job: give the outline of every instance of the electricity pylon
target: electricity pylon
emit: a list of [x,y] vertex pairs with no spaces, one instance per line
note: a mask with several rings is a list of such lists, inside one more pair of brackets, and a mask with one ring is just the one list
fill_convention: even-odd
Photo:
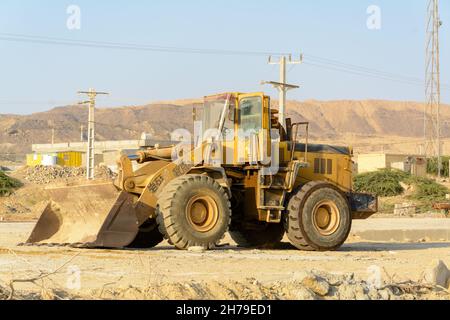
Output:
[[426,32],[427,36],[426,45],[426,62],[425,91],[427,102],[425,109],[424,121],[425,145],[425,154],[429,157],[436,157],[438,162],[438,177],[441,178],[442,164],[441,126],[440,111],[441,98],[440,95],[440,68],[439,45],[439,29],[442,24],[439,15],[439,0],[429,0],[427,11],[427,15]]

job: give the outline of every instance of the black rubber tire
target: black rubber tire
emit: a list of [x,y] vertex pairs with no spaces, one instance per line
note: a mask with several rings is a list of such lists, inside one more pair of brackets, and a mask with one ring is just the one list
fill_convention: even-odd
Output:
[[[352,222],[352,217],[347,198],[342,193],[337,187],[325,182],[310,182],[302,187],[298,192],[291,197],[288,207],[288,214],[285,220],[285,227],[287,235],[292,245],[301,250],[310,251],[334,251],[340,248],[346,241],[351,230]],[[325,200],[331,201],[335,204],[339,212],[340,221],[339,225],[333,234],[325,236],[320,233],[314,226],[312,219],[312,212],[314,207],[320,202]]]
[[127,247],[134,249],[146,249],[155,247],[159,244],[164,241],[164,237],[159,231],[157,223],[155,219],[149,219],[140,227],[139,232],[136,237],[134,241]]
[[249,228],[244,226],[240,224],[235,225],[230,229],[229,233],[232,239],[236,242],[239,247],[250,248],[263,248],[267,249],[276,247],[280,243],[284,236],[285,232],[284,226],[281,222],[277,224],[266,224],[259,227],[261,228]]
[[[160,232],[174,245],[179,249],[187,249],[190,247],[198,246],[207,249],[213,249],[223,238],[228,230],[231,219],[231,213],[229,196],[221,186],[213,179],[205,175],[187,175],[178,178],[170,182],[163,191],[158,202],[157,209],[157,220]],[[186,216],[186,206],[193,197],[203,194],[213,197],[218,209],[218,220],[211,230],[204,232],[200,232],[196,230],[190,225]]]

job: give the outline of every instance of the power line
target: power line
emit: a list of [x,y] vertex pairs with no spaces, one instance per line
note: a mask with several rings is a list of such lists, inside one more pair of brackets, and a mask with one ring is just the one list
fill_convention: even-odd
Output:
[[[192,48],[168,46],[161,46],[145,44],[127,43],[100,41],[78,40],[43,36],[7,33],[0,33],[0,40],[6,41],[23,42],[69,46],[74,46],[94,48],[105,48],[123,50],[128,50],[175,53],[198,54],[223,55],[268,56],[266,55],[283,56],[288,55],[287,53],[277,52],[253,51],[247,51],[220,49]],[[343,62],[336,60],[309,54],[304,54],[304,64],[317,68],[325,69],[359,76],[417,86],[423,86],[424,80],[417,77],[407,76]],[[441,84],[442,90],[450,90],[450,85],[445,84]]]
[[232,50],[216,49],[194,48],[163,46],[128,43],[123,43],[99,41],[79,40],[60,38],[31,35],[4,33],[0,33],[0,40],[18,42],[25,42],[60,45],[76,46],[96,48],[105,48],[125,50],[151,51],[158,52],[181,53],[225,55],[257,55],[261,56],[274,55],[286,55],[289,53],[262,51],[246,51]]
[[336,60],[318,57],[313,55],[305,54],[304,57],[305,61],[310,60],[313,62],[334,66],[365,73],[381,76],[393,78],[397,78],[402,79],[406,81],[419,82],[423,84],[423,79],[418,78],[416,77],[401,75],[380,70],[351,64],[342,62]]
[[[290,55],[287,53],[282,52],[256,51],[247,51],[220,49],[192,48],[169,46],[162,46],[146,44],[126,43],[99,41],[80,40],[52,37],[20,34],[8,33],[0,33],[0,40],[7,41],[60,45],[88,47],[93,48],[104,48],[126,50],[161,52],[196,54],[227,55],[268,56],[266,55],[281,56]],[[362,76],[370,77],[390,81],[401,82],[405,84],[422,85],[424,81],[420,78],[402,75],[347,63],[310,54],[304,55],[306,65]],[[450,85],[442,84],[443,89],[450,90]]]
[[308,62],[305,61],[304,64],[307,65],[311,66],[340,72],[345,73],[361,76],[379,79],[384,80],[397,82],[410,85],[420,85],[419,83],[397,79],[389,77],[371,74],[341,68],[324,65]]
[[[337,65],[325,64],[310,62],[305,58],[304,64],[307,65],[319,68],[335,71],[350,74],[366,77],[389,81],[396,82],[408,85],[424,87],[423,86],[424,81],[419,79],[415,80],[409,80],[402,76],[398,77],[389,76],[388,74],[369,72],[359,71],[355,69],[340,67]],[[443,84],[442,88],[446,90],[450,90],[450,86],[444,85]]]
[[50,100],[46,101],[39,101],[35,100],[33,101],[13,100],[6,100],[0,99],[0,104],[7,105],[33,105],[46,104],[59,105],[57,104],[64,105],[68,105],[73,103],[73,101],[54,101]]

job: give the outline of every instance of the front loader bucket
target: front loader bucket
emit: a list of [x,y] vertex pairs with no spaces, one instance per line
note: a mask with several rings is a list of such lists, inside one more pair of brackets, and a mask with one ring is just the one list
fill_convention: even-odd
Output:
[[139,226],[133,205],[133,196],[125,192],[119,192],[111,182],[102,184],[94,184],[71,187],[53,188],[47,189],[52,199],[42,214],[26,244],[61,245],[95,248],[122,248],[131,244],[137,235]]

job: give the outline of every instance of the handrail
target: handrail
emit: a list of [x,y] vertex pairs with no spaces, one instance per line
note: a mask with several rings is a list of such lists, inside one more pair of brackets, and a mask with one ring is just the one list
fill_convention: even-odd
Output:
[[294,123],[291,125],[292,129],[291,136],[291,164],[294,160],[295,154],[295,146],[297,142],[297,138],[298,132],[300,126],[305,126],[306,130],[306,134],[305,155],[305,161],[307,161],[308,150],[309,138],[309,122],[297,122],[299,123]]

